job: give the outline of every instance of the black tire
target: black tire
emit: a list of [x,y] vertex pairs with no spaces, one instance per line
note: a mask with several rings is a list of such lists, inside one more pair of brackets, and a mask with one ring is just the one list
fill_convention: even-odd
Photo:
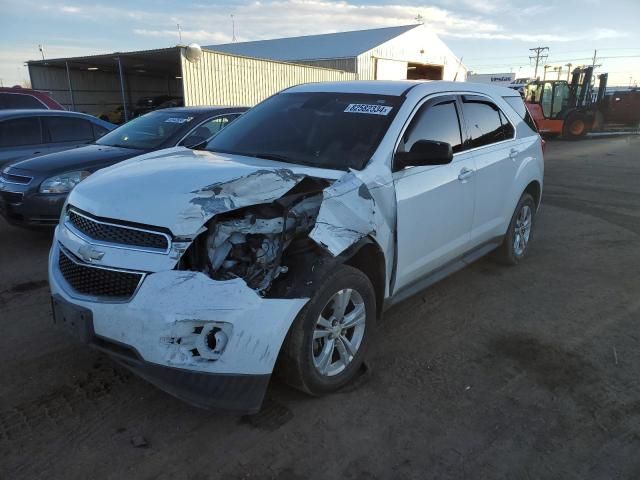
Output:
[[[376,300],[373,286],[366,275],[353,267],[341,264],[333,264],[327,272],[315,285],[309,301],[299,313],[284,342],[278,362],[277,374],[283,381],[293,387],[313,396],[319,396],[338,390],[357,377],[374,336],[376,319]],[[322,375],[314,364],[314,348],[320,340],[312,340],[318,318],[335,294],[344,289],[353,289],[361,296],[365,310],[365,324],[364,333],[359,347],[350,363],[339,373],[332,376]]]
[[[521,197],[513,214],[506,234],[501,245],[494,253],[494,258],[499,262],[506,265],[518,265],[527,255],[535,232],[536,214],[536,205],[532,196],[528,193],[524,193]],[[525,207],[528,207],[531,214],[531,221],[529,234],[526,243],[525,247],[520,253],[516,248],[516,227],[519,216]]]
[[577,140],[582,138],[590,131],[592,122],[590,120],[586,115],[579,114],[575,114],[570,116],[565,120],[563,128],[563,137],[569,140]]

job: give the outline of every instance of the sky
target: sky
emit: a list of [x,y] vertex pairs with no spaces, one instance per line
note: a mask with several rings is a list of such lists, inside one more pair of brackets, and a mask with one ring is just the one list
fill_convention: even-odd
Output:
[[24,61],[42,58],[37,46],[42,44],[46,58],[51,58],[168,47],[179,43],[177,23],[181,25],[183,43],[193,42],[205,45],[232,42],[232,14],[234,19],[236,41],[243,41],[412,24],[419,18],[437,33],[469,69],[477,73],[496,73],[515,72],[518,77],[532,76],[529,48],[549,47],[547,62],[553,66],[591,64],[596,49],[597,73],[609,72],[609,85],[640,84],[640,0],[530,0],[437,0],[424,2],[407,0],[231,0],[224,3],[182,0],[114,0],[74,1],[0,0],[0,84],[8,86],[25,82],[29,78]]

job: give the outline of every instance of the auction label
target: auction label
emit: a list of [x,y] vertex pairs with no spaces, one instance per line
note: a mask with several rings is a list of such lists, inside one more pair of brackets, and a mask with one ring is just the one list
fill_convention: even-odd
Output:
[[364,104],[349,104],[343,112],[354,113],[361,113],[377,115],[387,115],[391,111],[393,107],[389,106],[380,105]]

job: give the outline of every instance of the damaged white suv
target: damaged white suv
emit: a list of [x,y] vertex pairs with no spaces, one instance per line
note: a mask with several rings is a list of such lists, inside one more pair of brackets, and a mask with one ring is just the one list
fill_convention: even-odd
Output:
[[326,82],[293,87],[267,99],[215,136],[202,151],[178,147],[137,157],[94,174],[72,190],[55,234],[49,265],[55,320],[161,388],[196,405],[245,412],[258,411],[274,368],[291,385],[315,396],[337,390],[359,373],[382,310],[491,251],[504,262],[516,264],[527,255],[543,186],[543,157],[540,139],[517,92],[504,88],[458,82]]

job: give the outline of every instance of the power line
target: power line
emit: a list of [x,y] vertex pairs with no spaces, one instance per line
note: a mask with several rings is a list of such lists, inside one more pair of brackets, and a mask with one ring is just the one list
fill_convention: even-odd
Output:
[[537,73],[540,60],[545,61],[548,57],[549,47],[537,47],[528,49],[535,54],[529,57],[532,61],[535,57],[535,70],[534,77],[538,78],[537,77]]

